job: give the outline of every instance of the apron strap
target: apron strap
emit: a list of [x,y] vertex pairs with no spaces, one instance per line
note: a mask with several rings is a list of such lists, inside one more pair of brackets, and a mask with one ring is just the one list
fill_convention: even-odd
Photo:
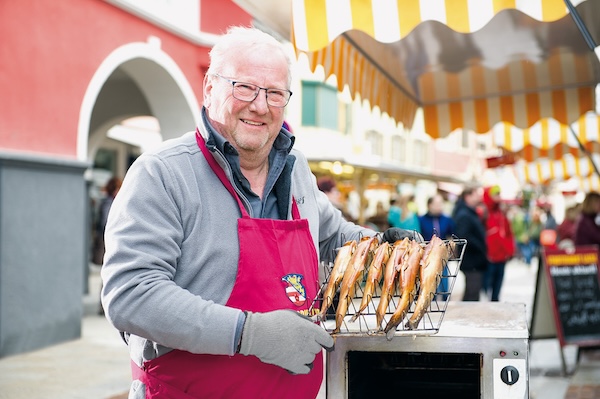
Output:
[[291,212],[293,221],[294,220],[297,220],[301,218],[300,215],[300,213],[295,199],[292,195],[292,212]]
[[243,217],[250,217],[231,183],[227,178],[224,171],[218,164],[206,146],[206,145],[197,128],[196,131],[196,140],[199,147],[207,161],[210,167],[220,180],[224,186],[237,201],[241,212]]
[[[223,169],[218,164],[206,146],[205,142],[197,127],[196,132],[196,140],[199,147],[214,173],[215,173],[225,187],[237,201],[243,217],[250,217],[231,183],[227,178]],[[294,197],[292,195],[292,219],[296,220],[300,219],[300,213]]]

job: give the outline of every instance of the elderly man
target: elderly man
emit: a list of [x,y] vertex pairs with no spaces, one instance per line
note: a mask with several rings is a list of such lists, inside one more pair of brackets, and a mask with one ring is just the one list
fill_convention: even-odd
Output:
[[[308,398],[317,396],[323,377],[322,348],[333,349],[333,340],[325,330],[306,317],[319,287],[319,257],[330,261],[342,238],[353,239],[377,233],[346,221],[320,190],[304,156],[292,148],[294,137],[283,128],[284,108],[290,99],[290,59],[283,47],[272,37],[256,29],[236,27],[229,30],[210,52],[211,63],[204,80],[204,106],[197,130],[165,143],[161,148],[143,155],[131,166],[111,210],[107,227],[102,299],[108,319],[124,336],[130,348],[134,381],[129,398],[255,398]],[[384,239],[394,240],[403,232],[385,232]]]

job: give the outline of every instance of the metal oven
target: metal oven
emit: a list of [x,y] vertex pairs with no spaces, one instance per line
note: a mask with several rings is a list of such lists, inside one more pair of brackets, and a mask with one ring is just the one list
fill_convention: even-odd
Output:
[[327,398],[350,398],[409,397],[413,395],[424,398],[442,397],[449,398],[523,399],[528,397],[529,376],[528,355],[528,331],[524,304],[489,302],[458,302],[450,301],[447,306],[444,318],[437,332],[420,334],[411,331],[410,335],[398,330],[392,338],[381,334],[351,333],[336,335],[335,350],[327,355],[326,374],[326,388]]
[[[335,332],[335,350],[326,355],[326,395],[330,399],[357,398],[400,397],[447,398],[524,399],[528,397],[529,376],[528,355],[528,331],[525,305],[512,303],[450,301],[451,295],[462,261],[466,240],[452,239],[444,242],[450,250],[443,261],[443,272],[439,275],[437,288],[432,293],[430,285],[423,288],[420,281],[408,294],[414,301],[403,319],[412,321],[383,329],[389,331],[387,335],[381,330],[398,308],[407,310],[405,301],[401,307],[399,300],[406,288],[400,288],[399,280],[410,281],[410,276],[399,277],[391,299],[379,306],[383,298],[382,289],[384,284],[378,285],[367,295],[366,280],[357,281],[354,295],[344,316],[338,318],[336,301],[321,324],[327,331]],[[418,312],[421,317],[415,322],[416,304],[422,296],[429,299],[426,313]],[[314,307],[322,303],[325,282],[314,302]],[[327,281],[332,273],[330,266],[323,269]],[[365,309],[361,305],[364,296],[371,299]],[[408,270],[408,263],[402,263],[399,269]],[[338,326],[332,318],[340,320]]]

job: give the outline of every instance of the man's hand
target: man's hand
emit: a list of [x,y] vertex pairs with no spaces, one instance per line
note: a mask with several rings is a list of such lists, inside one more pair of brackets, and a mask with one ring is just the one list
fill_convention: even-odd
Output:
[[394,244],[396,241],[401,240],[407,237],[412,240],[414,240],[420,243],[424,242],[423,236],[418,232],[414,230],[409,230],[392,227],[393,228],[389,228],[383,233],[382,240],[391,244]]
[[262,313],[247,313],[241,340],[240,353],[244,355],[253,355],[259,358],[263,362],[279,366],[295,374],[308,374],[312,368],[315,357],[322,349],[333,350],[334,340],[323,328],[313,323],[310,319],[290,310],[277,310],[272,312]]

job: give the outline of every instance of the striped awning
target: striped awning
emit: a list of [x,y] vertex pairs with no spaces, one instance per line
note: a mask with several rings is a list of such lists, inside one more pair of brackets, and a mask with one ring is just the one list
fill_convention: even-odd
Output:
[[[457,128],[469,129],[484,134],[501,120],[522,129],[529,128],[540,119],[551,118],[568,125],[595,107],[595,86],[600,83],[600,61],[589,48],[562,0],[233,0],[253,15],[259,24],[291,40],[298,53],[306,53],[312,70],[323,65],[327,77],[336,75],[339,89],[349,86],[352,95],[368,100],[371,106],[377,106],[407,128],[412,127],[417,109],[422,107],[426,133],[435,138],[444,137]],[[600,25],[596,21],[600,11],[600,0],[571,0],[593,38],[600,42]]]
[[441,137],[458,128],[462,128],[485,134],[499,121],[505,121],[520,128],[527,128],[542,118],[553,118],[563,124],[568,124],[575,120],[583,113],[594,108],[594,85],[579,87],[569,80],[574,76],[581,76],[584,81],[593,82],[593,66],[585,55],[578,56],[574,54],[557,52],[544,61],[536,64],[528,60],[515,60],[498,69],[491,69],[480,66],[472,66],[456,74],[449,74],[443,71],[431,72],[422,75],[419,84],[421,90],[425,121],[425,131],[435,138]]
[[[292,9],[295,45],[302,51],[317,51],[327,46],[346,31],[361,30],[379,42],[384,43],[396,42],[404,38],[424,21],[436,21],[445,25],[456,32],[471,33],[482,29],[495,15],[504,10],[516,10],[538,21],[555,21],[565,16],[568,12],[563,0],[414,0],[410,1],[402,0],[293,0]],[[574,5],[579,4],[581,1],[573,1]]]
[[[532,162],[520,161],[513,166],[518,180],[522,183],[541,184],[546,184],[553,182],[564,181],[573,178],[586,178],[595,176],[594,168],[589,158],[585,157],[577,158],[569,154],[565,154],[560,160],[542,159]],[[600,154],[592,154],[592,160],[596,165],[600,165]]]
[[[348,85],[352,94],[360,96],[408,127],[412,126],[416,108],[423,107],[426,133],[435,138],[444,137],[457,128],[464,128],[480,133],[488,132],[498,121],[505,121],[522,129],[530,127],[541,118],[552,118],[564,124],[571,123],[584,113],[595,108],[595,87],[600,81],[600,64],[596,56],[588,49],[563,0],[417,0],[411,1],[389,0],[292,0],[293,40],[298,51],[307,53],[313,70],[323,64],[327,75],[337,75],[339,90]],[[600,1],[573,1],[594,36],[600,39],[600,26],[592,16],[600,14]]]
[[[418,101],[412,94],[406,91],[400,85],[390,84],[389,78],[383,70],[371,61],[355,46],[343,37],[338,37],[325,49],[307,54],[311,67],[314,71],[319,65],[324,68],[325,76],[336,75],[338,88],[341,93],[346,85],[354,99],[357,95],[378,107],[397,121],[402,123],[406,126],[412,126],[416,112],[419,107]],[[395,60],[392,59],[386,60],[380,59],[380,62],[386,62],[390,68]]]
[[578,189],[582,191],[587,193],[591,191],[596,191],[600,192],[600,179],[597,175],[593,175],[585,178],[572,178],[565,182],[568,188],[569,184],[573,189],[577,190]]
[[552,160],[561,160],[565,154],[570,154],[577,159],[587,155],[580,149],[579,141],[589,153],[600,153],[600,116],[592,112],[588,112],[569,126],[552,119],[543,119],[535,123],[531,128],[521,129],[504,122],[496,124],[490,133],[494,145],[508,152],[516,154],[519,159],[530,162],[544,158],[548,158]]

